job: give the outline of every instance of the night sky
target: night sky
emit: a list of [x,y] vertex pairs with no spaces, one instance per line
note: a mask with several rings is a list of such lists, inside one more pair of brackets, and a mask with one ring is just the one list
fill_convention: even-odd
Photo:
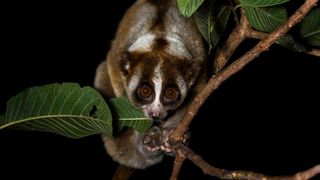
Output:
[[[190,128],[192,136],[190,147],[212,165],[230,170],[250,170],[272,175],[283,175],[292,174],[320,163],[320,149],[319,145],[320,131],[319,125],[320,113],[320,58],[291,51],[275,45],[239,72],[225,82],[215,91],[202,108]],[[7,11],[3,16],[1,39],[1,47],[0,76],[1,80],[0,111],[4,111],[6,101],[12,96],[28,87],[42,85],[57,82],[76,82],[83,86],[92,86],[96,67],[105,57],[115,33],[118,23],[126,8],[134,1],[120,1],[112,0],[101,3],[61,3],[56,1],[35,3],[14,3],[6,6]],[[69,139],[55,134],[23,131],[0,130],[0,164],[1,180],[23,178],[39,179],[60,178],[111,179],[117,164],[113,162],[105,152],[99,134],[80,139]],[[132,179],[168,179],[172,170],[173,157],[167,157],[163,162],[144,171],[138,171]],[[215,179],[202,174],[201,170],[186,160],[181,173],[180,179]],[[236,53],[236,56],[251,48],[257,41],[251,40],[244,43]]]

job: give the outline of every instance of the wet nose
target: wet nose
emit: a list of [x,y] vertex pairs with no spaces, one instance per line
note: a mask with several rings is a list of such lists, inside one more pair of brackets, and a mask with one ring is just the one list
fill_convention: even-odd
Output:
[[159,113],[151,112],[149,113],[149,117],[150,117],[154,120],[159,120],[160,116],[160,114]]

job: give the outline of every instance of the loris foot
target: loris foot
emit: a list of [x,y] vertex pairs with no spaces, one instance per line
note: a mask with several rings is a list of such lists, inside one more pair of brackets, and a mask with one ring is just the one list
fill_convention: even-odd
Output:
[[159,127],[155,126],[151,128],[144,137],[143,142],[147,149],[148,150],[153,152],[155,151],[159,151],[161,148],[161,129]]

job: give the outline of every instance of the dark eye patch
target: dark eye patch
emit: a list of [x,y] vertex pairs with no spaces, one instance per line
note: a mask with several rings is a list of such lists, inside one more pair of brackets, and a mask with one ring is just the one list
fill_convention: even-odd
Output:
[[154,93],[152,87],[151,87],[148,85],[143,85],[137,88],[139,89],[137,91],[139,98],[144,99],[149,99],[153,94]]
[[178,87],[177,86],[177,85],[171,83],[165,86],[162,91],[161,98],[163,104],[169,106],[176,106],[178,103],[180,99],[181,95]]
[[155,95],[154,90],[154,88],[152,84],[145,81],[142,81],[137,87],[135,91],[135,98],[138,104],[142,105],[151,103],[154,99]]
[[164,96],[163,96],[165,101],[172,102],[170,101],[175,101],[178,97],[179,93],[177,89],[175,88],[169,88],[171,87],[168,88],[164,90]]

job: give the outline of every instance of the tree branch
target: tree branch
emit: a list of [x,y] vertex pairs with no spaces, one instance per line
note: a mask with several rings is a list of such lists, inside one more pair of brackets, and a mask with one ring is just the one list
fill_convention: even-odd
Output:
[[178,148],[177,153],[176,158],[175,158],[173,170],[171,175],[170,180],[177,180],[178,178],[179,173],[181,169],[183,163],[186,157],[185,158],[185,153],[184,153],[180,150]]
[[113,176],[112,180],[127,180],[132,176],[135,171],[135,169],[122,165],[119,165],[116,171]]
[[[266,33],[260,32],[255,30],[250,27],[249,29],[248,27],[247,38],[250,38],[257,39],[261,40],[266,38],[267,36],[268,38],[268,33]],[[318,57],[320,57],[320,50],[318,49],[312,49],[309,51],[304,52],[304,53]]]
[[[234,51],[247,35],[244,31],[243,33],[238,29],[241,27],[246,28],[245,24],[246,19],[242,14],[240,26],[232,33],[235,43],[229,39],[229,43],[234,45],[227,45],[221,51],[221,55],[216,56],[225,60],[216,60],[215,62],[217,65],[218,69],[216,69],[219,73],[215,76],[211,77],[203,91],[197,95],[189,107],[186,114],[185,114],[175,130],[171,135],[169,140],[171,144],[181,144],[184,135],[197,112],[201,106],[214,90],[218,88],[224,81],[242,69],[246,65],[252,61],[263,52],[269,49],[269,47],[290,30],[295,25],[302,20],[305,15],[315,6],[318,0],[306,0],[286,22],[262,40],[253,48],[235,61],[221,72],[219,72],[229,59]],[[184,153],[190,159],[196,158],[201,159],[201,163],[196,164],[206,173],[215,172],[218,176],[216,177],[229,177],[234,179],[246,177],[246,179],[260,179],[265,176],[252,172],[248,173],[248,172],[235,171],[226,176],[223,174],[229,171],[227,171],[212,167],[199,156],[190,156],[191,149]],[[172,178],[176,178],[178,173],[176,171],[180,169],[184,159],[179,154],[175,161],[174,170]],[[306,177],[313,172],[320,173],[320,165],[318,165],[306,173],[298,173],[294,176],[297,180],[301,177]],[[177,148],[182,151],[186,148]],[[236,36],[237,32],[239,37]]]
[[294,25],[301,21],[306,14],[315,6],[318,0],[306,0],[286,22],[281,26],[271,33],[270,33],[268,37],[262,40],[253,48],[238,59],[215,76],[211,77],[203,91],[197,95],[189,107],[186,114],[183,117],[181,121],[175,130],[170,137],[171,144],[177,144],[183,140],[183,136],[187,130],[190,123],[192,122],[193,118],[197,113],[200,107],[215,89],[217,89],[220,84],[233,75],[238,72],[246,65],[257,57],[263,52],[269,49],[270,46],[283,35],[287,33]]
[[248,34],[248,33],[251,28],[247,19],[244,13],[243,9],[241,9],[241,13],[240,24],[237,25],[227,39],[225,44],[214,59],[214,64],[213,62],[214,68],[214,73],[216,74],[221,71],[233,54],[239,45],[247,38]]
[[[244,9],[241,9],[241,15],[240,24],[235,27],[235,28],[229,36],[225,44],[219,51],[214,59],[214,73],[216,74],[220,72],[225,66],[237,48],[245,39],[250,38],[262,40],[268,37],[269,33],[260,32],[253,29],[250,25],[244,13]],[[305,52],[304,53],[315,56],[320,57],[320,50],[318,49],[312,49],[312,50]]]
[[212,166],[202,159],[202,157],[197,154],[187,147],[185,146],[184,146],[180,148],[180,150],[184,155],[196,165],[203,170],[204,174],[206,174],[217,177],[221,179],[238,179],[259,180],[304,180],[309,179],[315,176],[320,173],[320,164],[313,167],[307,170],[300,172],[296,173],[295,175],[289,176],[267,176],[263,174],[253,172],[249,171],[229,171],[224,169],[216,168]]

